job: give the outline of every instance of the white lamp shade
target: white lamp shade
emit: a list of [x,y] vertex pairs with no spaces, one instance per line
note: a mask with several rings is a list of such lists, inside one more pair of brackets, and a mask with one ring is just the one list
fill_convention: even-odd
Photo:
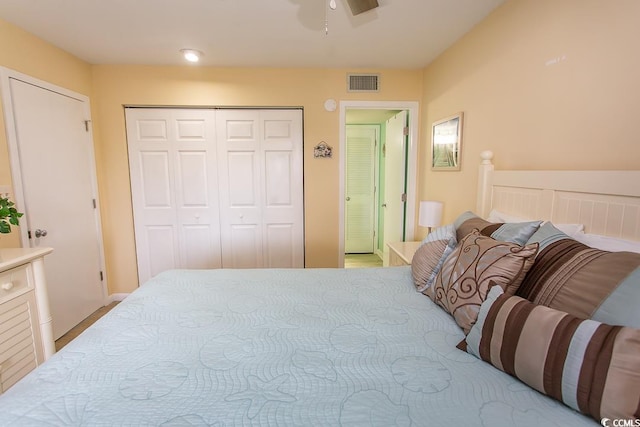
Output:
[[442,218],[443,207],[443,203],[438,201],[421,201],[419,211],[419,225],[423,227],[436,227],[440,226]]

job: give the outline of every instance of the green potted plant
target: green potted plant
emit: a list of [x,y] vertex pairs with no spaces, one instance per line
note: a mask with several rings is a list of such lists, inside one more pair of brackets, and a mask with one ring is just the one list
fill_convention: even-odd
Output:
[[11,232],[11,225],[19,226],[19,218],[24,214],[17,211],[13,202],[6,197],[0,195],[0,232],[5,234]]

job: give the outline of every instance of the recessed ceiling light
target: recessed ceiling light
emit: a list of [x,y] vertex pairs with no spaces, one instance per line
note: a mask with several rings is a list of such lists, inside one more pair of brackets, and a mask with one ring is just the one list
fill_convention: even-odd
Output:
[[186,60],[193,63],[199,62],[200,58],[204,55],[203,53],[197,50],[191,49],[181,49],[180,51],[183,55]]

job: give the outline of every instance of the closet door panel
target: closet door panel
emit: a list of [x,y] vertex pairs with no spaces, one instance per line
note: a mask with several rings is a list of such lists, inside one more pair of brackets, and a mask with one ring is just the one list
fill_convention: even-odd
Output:
[[292,195],[293,191],[292,184],[292,157],[290,152],[282,151],[265,151],[265,201],[267,207],[291,207],[293,202]]
[[147,267],[149,276],[152,277],[166,270],[179,267],[179,260],[175,248],[175,241],[176,231],[173,225],[169,224],[167,225],[148,225],[144,227],[143,232],[142,240],[146,245],[145,249],[147,254],[148,263]]
[[161,272],[179,266],[179,255],[176,251],[178,244],[178,237],[176,228],[177,214],[175,207],[175,195],[173,189],[174,182],[173,178],[175,163],[172,153],[171,130],[171,118],[149,114],[143,114],[130,120],[127,114],[127,123],[131,184],[134,209],[134,225],[139,279],[141,283]]
[[178,154],[178,169],[181,197],[181,208],[204,208],[208,206],[209,202],[208,174],[206,153],[202,151],[180,151]]
[[126,108],[129,153],[139,278],[140,284],[163,271],[174,268],[217,268],[221,266],[216,143],[215,110],[197,109]]
[[215,268],[304,267],[303,167],[302,110],[233,110],[126,108],[136,239],[140,283],[168,268]]
[[248,223],[246,224],[233,224],[230,228],[230,241],[225,241],[224,248],[225,262],[230,265],[223,264],[225,268],[255,268],[262,267],[261,240],[260,225]]
[[266,264],[271,268],[290,268],[295,265],[297,256],[294,251],[296,248],[295,224],[271,224],[266,226],[266,254],[265,252]]
[[195,269],[206,269],[211,268],[210,254],[219,251],[219,241],[213,238],[217,232],[211,225],[183,225],[181,233],[184,238],[182,242],[185,262],[180,268]]
[[265,267],[284,267],[289,268],[304,267],[303,156],[302,131],[302,110],[263,110],[260,117],[263,131],[263,141],[261,147],[264,174],[263,185],[263,217]]
[[220,193],[222,249],[222,263],[224,268],[259,268],[264,266],[262,254],[262,217],[263,213],[261,200],[262,196],[260,178],[263,174],[260,161],[260,133],[259,110],[219,110],[216,117],[217,123],[217,136],[218,156],[221,160],[218,164],[221,189]]
[[168,151],[139,151],[139,165],[142,177],[141,187],[143,194],[143,199],[144,207],[148,209],[171,209],[170,173],[169,166]]
[[226,189],[228,193],[229,207],[240,212],[240,209],[247,208],[259,209],[256,184],[256,155],[255,151],[227,151],[227,162],[228,168]]

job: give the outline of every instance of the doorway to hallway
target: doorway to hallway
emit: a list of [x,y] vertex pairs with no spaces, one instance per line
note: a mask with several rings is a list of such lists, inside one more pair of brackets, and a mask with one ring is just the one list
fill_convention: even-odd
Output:
[[[416,167],[417,163],[417,102],[381,102],[343,101],[340,105],[341,144],[340,149],[340,235],[340,265],[346,265],[347,254],[360,253],[374,253],[383,260],[384,265],[388,265],[388,243],[412,238],[415,228]],[[367,142],[367,129],[378,128],[374,142]],[[372,240],[373,249],[367,250],[363,244]],[[354,176],[362,180],[361,185],[354,185]],[[369,194],[354,194],[354,188],[360,192]],[[360,129],[354,137],[354,129]]]

